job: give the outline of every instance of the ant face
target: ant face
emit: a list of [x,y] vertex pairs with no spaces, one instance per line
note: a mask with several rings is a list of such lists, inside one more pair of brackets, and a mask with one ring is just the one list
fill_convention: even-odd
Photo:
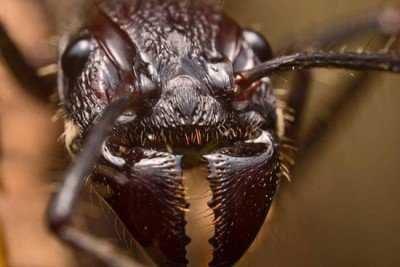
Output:
[[[254,67],[263,57],[270,56],[269,46],[263,38],[254,32],[244,30],[218,10],[189,4],[169,3],[169,11],[160,11],[158,2],[154,1],[129,13],[121,13],[126,1],[113,6],[106,5],[99,9],[98,14],[68,44],[61,57],[60,92],[68,119],[78,130],[75,139],[82,139],[108,106],[123,96],[137,95],[138,107],[120,117],[110,137],[103,147],[101,160],[93,175],[95,182],[110,185],[112,193],[103,196],[117,213],[133,235],[159,264],[186,265],[186,247],[190,240],[186,230],[185,210],[190,208],[184,188],[182,171],[185,167],[208,164],[209,172],[207,177],[213,197],[207,206],[215,216],[214,235],[209,237],[214,250],[212,264],[232,264],[239,259],[253,241],[264,220],[276,189],[280,172],[279,147],[276,132],[276,110],[275,99],[268,79],[252,84],[242,93],[236,93],[235,72]],[[114,179],[102,171],[107,167],[125,177],[123,185],[110,182]],[[247,214],[253,220],[242,220],[237,214]],[[190,17],[196,17],[198,23],[194,26],[188,22]],[[143,21],[144,14],[151,16],[153,21]],[[148,203],[152,208],[144,210],[141,203]],[[248,201],[240,201],[245,195]],[[144,93],[154,91],[150,96]],[[239,190],[240,196],[234,196]]]
[[[264,222],[280,176],[289,173],[285,163],[292,161],[291,156],[283,152],[285,148],[293,150],[293,146],[284,143],[284,126],[293,130],[291,138],[296,139],[296,125],[290,125],[283,118],[293,119],[294,114],[283,114],[281,104],[277,102],[268,77],[276,72],[321,67],[340,67],[361,70],[381,70],[398,71],[398,58],[392,54],[378,53],[321,52],[320,46],[329,40],[338,43],[367,29],[377,30],[386,34],[396,28],[397,11],[370,14],[367,25],[362,17],[349,26],[338,25],[322,32],[327,34],[301,44],[297,42],[289,48],[309,51],[291,54],[290,50],[274,59],[267,43],[259,34],[243,29],[219,10],[200,3],[188,8],[187,3],[152,1],[110,0],[93,9],[95,13],[61,50],[62,54],[59,61],[59,95],[63,105],[67,128],[66,143],[76,159],[66,175],[66,181],[52,201],[49,211],[49,222],[52,230],[65,242],[93,254],[109,264],[124,266],[125,258],[115,253],[103,253],[101,244],[73,227],[70,219],[74,204],[87,176],[97,191],[115,212],[133,236],[146,250],[156,263],[161,265],[184,266],[196,259],[190,251],[199,235],[210,252],[206,260],[213,266],[234,264],[253,242],[259,228]],[[201,178],[210,195],[202,205],[209,215],[210,234],[202,236],[201,230],[196,227],[199,214],[186,181]],[[286,102],[296,111],[298,125],[308,83],[302,80],[301,90],[293,89]],[[39,88],[46,84],[31,79],[36,74],[25,70],[16,71],[21,82]],[[13,54],[12,60],[22,66],[20,58]],[[0,40],[5,40],[7,36],[0,30]],[[0,41],[1,48],[13,46]],[[204,173],[196,172],[199,166],[204,168]],[[353,102],[345,97],[344,103]],[[187,176],[188,171],[197,175]],[[271,251],[280,252],[275,246]],[[320,166],[312,166],[313,172]],[[192,235],[190,228],[198,235]]]

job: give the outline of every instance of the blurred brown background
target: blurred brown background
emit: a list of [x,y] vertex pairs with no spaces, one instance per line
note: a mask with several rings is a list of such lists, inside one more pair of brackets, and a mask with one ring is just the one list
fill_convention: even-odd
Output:
[[[400,146],[399,90],[400,78],[392,74],[376,74],[368,87],[368,91],[332,128],[329,135],[324,138],[323,144],[313,157],[298,168],[292,183],[283,183],[262,239],[256,250],[252,248],[241,264],[246,266],[400,266],[400,176],[399,172]],[[51,122],[55,110],[54,105],[45,106],[34,101],[24,94],[4,68],[0,66],[0,85],[1,141],[3,152],[1,162],[0,222],[3,226],[9,263],[13,267],[24,267],[77,266],[71,258],[69,250],[65,249],[47,233],[43,223],[43,214],[47,199],[63,166],[62,143],[56,141],[62,130],[60,123]],[[255,0],[243,1],[229,0],[224,3],[227,11],[243,25],[249,25],[265,34],[275,49],[292,34],[298,36],[301,32],[314,31],[335,20],[343,21],[358,12],[364,12],[370,8],[393,4],[397,1],[367,0],[309,0],[299,1],[283,0],[277,1]],[[0,0],[0,20],[5,24],[28,58],[37,65],[47,63],[54,53],[56,40],[78,1],[64,0]],[[352,73],[340,71],[314,71],[314,86],[306,114],[306,126],[318,115],[318,110],[329,102],[333,94],[340,89],[339,82],[353,79]],[[277,76],[276,81],[281,86],[289,86],[284,77]]]

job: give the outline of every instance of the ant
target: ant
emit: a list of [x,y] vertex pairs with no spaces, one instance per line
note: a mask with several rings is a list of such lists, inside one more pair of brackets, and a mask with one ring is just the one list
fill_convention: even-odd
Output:
[[[64,242],[94,255],[110,266],[136,266],[134,262],[97,239],[70,225],[71,217],[87,177],[99,188],[106,186],[108,192],[99,191],[134,237],[144,248],[156,264],[164,266],[187,266],[186,247],[191,241],[185,230],[187,223],[186,213],[191,207],[185,191],[185,168],[205,164],[208,170],[207,179],[212,196],[207,205],[213,213],[214,232],[207,240],[213,248],[210,266],[231,266],[239,260],[253,242],[267,216],[282,176],[288,178],[295,147],[287,139],[296,140],[299,123],[287,125],[284,114],[291,111],[279,105],[269,77],[273,74],[286,71],[300,71],[308,79],[306,70],[313,68],[339,68],[363,71],[377,71],[400,72],[400,60],[397,56],[382,53],[324,52],[319,49],[325,45],[344,41],[371,30],[389,35],[398,33],[400,15],[398,9],[390,8],[370,14],[344,26],[334,27],[314,39],[292,44],[275,56],[265,38],[253,30],[243,28],[213,5],[192,2],[115,0],[95,4],[93,13],[78,31],[61,40],[57,77],[58,95],[63,108],[67,128],[66,137],[67,150],[77,159],[66,172],[64,181],[49,204],[48,219],[50,229]],[[50,90],[52,82],[37,75],[35,69],[26,62],[4,29],[0,30],[2,55],[10,69],[24,86],[37,98],[44,99]],[[289,95],[288,106],[301,111],[307,94],[305,89]],[[304,52],[295,52],[300,46]]]

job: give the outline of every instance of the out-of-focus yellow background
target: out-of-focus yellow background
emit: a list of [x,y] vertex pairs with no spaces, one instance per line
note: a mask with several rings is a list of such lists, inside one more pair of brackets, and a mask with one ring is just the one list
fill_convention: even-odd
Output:
[[[298,167],[291,183],[284,182],[276,199],[273,212],[264,228],[262,237],[241,263],[242,266],[312,266],[367,266],[400,266],[400,164],[400,139],[399,92],[400,78],[392,74],[375,74],[367,93],[332,127],[330,134],[325,137],[321,147],[310,160]],[[49,193],[54,189],[54,183],[48,180],[59,175],[61,142],[56,142],[61,130],[60,124],[50,121],[55,108],[38,104],[23,93],[4,68],[0,65],[0,97],[1,143],[3,152],[1,163],[0,219],[5,237],[9,266],[16,267],[31,267],[76,266],[68,251],[46,233],[43,221],[43,213]],[[366,10],[396,3],[396,1],[368,0],[326,0],[282,1],[253,0],[243,1],[229,0],[224,3],[227,12],[242,24],[250,26],[264,33],[275,49],[292,35],[297,36],[304,32],[315,31],[332,22],[343,22],[353,15]],[[69,14],[80,0],[58,0],[0,0],[0,19],[8,28],[29,59],[36,64],[43,64],[51,58],[55,48],[58,30],[71,18]],[[330,71],[314,71],[313,87],[306,114],[306,125],[313,121],[320,108],[328,104],[332,97],[340,88],[339,81],[352,79],[352,72]],[[283,86],[289,86],[284,77],[277,76],[275,82]]]

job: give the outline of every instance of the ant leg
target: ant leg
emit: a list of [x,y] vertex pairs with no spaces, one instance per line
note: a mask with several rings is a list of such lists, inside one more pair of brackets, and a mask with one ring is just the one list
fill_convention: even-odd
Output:
[[[316,34],[311,35],[307,38],[302,37],[286,44],[284,48],[278,49],[278,56],[300,50],[314,51],[323,48],[339,46],[343,41],[347,41],[361,36],[369,32],[375,32],[380,33],[380,37],[383,42],[384,37],[389,35],[398,34],[400,30],[400,10],[397,8],[390,7],[384,9],[371,11],[366,14],[355,16],[350,20],[325,27]],[[333,104],[321,112],[324,116],[316,119],[316,121],[300,146],[299,151],[301,155],[299,158],[300,161],[306,160],[310,154],[316,148],[327,132],[327,125],[332,123],[348,109],[349,103],[353,103],[357,100],[361,100],[361,95],[365,95],[366,92],[361,93],[361,91],[368,81],[372,80],[372,77],[365,73],[361,73],[347,85],[345,91],[335,100]],[[288,106],[295,110],[296,119],[289,129],[287,136],[295,141],[298,132],[297,125],[301,125],[302,117],[302,107],[305,103],[308,90],[304,85],[301,89],[296,88],[291,91],[288,100]],[[297,79],[303,79],[304,74],[299,74]]]
[[369,89],[367,85],[373,78],[367,71],[358,75],[355,79],[348,83],[342,93],[334,99],[334,101],[323,111],[323,115],[315,120],[307,132],[305,137],[300,143],[298,158],[299,166],[303,162],[307,161],[313,153],[322,143],[327,134],[329,134],[331,129],[335,128],[335,125],[338,121],[346,113],[363,100]]
[[[376,76],[367,72],[363,72],[358,74],[347,83],[342,93],[341,93],[335,98],[331,104],[330,104],[320,112],[321,115],[317,117],[310,127],[303,139],[299,144],[299,155],[300,153],[299,161],[302,162],[307,161],[323,142],[322,142],[330,131],[341,117],[345,117],[346,113],[348,113],[358,104],[362,101],[372,88],[368,85]],[[385,52],[387,52],[393,44],[393,38],[386,40],[388,38],[380,38],[379,42],[379,46],[385,46]]]
[[397,35],[400,31],[400,8],[388,7],[383,9],[370,11],[365,14],[352,16],[352,19],[344,22],[336,23],[325,27],[316,34],[307,35],[310,37],[303,38],[308,34],[302,34],[300,38],[290,38],[294,41],[285,42],[283,47],[276,50],[278,51],[277,55],[283,55],[296,52],[297,51],[314,51],[321,48],[331,47],[336,46],[345,41],[348,41],[366,34],[370,32],[375,32],[385,36]]
[[108,106],[100,119],[89,134],[86,144],[75,162],[66,173],[64,181],[59,190],[53,197],[49,205],[48,212],[48,221],[50,229],[62,240],[73,247],[83,250],[97,257],[111,267],[128,267],[141,266],[132,260],[120,253],[109,244],[79,230],[70,224],[73,211],[85,183],[86,177],[90,174],[100,155],[102,145],[112,130],[112,126],[121,113],[125,111],[132,104],[132,100],[128,97],[123,97]]
[[[284,42],[285,46],[278,50],[277,55],[283,55],[297,51],[315,51],[323,48],[336,46],[345,41],[347,41],[363,35],[369,32],[377,32],[383,35],[388,35],[397,34],[400,30],[400,9],[392,7],[371,11],[361,15],[353,16],[351,20],[327,26],[316,34],[311,34],[308,38],[304,38],[305,34],[291,42]],[[290,139],[295,140],[298,134],[298,125],[301,125],[303,109],[308,93],[308,86],[301,84],[310,82],[309,74],[302,72],[297,75],[296,79],[300,88],[295,88],[291,91],[287,102],[289,107],[295,110],[296,120],[292,123],[287,131],[287,135]],[[360,86],[365,84],[363,74],[356,78],[360,80]],[[349,90],[359,86],[355,80]],[[343,103],[340,107],[344,108],[347,106]],[[346,94],[355,94],[350,92]]]
[[[252,69],[238,73],[236,79],[239,91],[255,81],[276,72],[294,70],[303,70],[313,68],[337,68],[359,70],[367,71],[372,70],[395,72],[396,73],[400,72],[400,58],[396,56],[379,53],[344,53],[322,52],[305,52],[276,58],[261,64]],[[364,84],[361,78],[360,82],[355,81],[345,92],[332,107],[328,114],[335,115],[345,108],[348,101],[341,101],[344,99],[350,99],[357,96]],[[326,127],[323,124],[319,125],[317,124],[313,130],[317,131],[312,137],[315,141],[315,146],[318,142],[318,135],[324,133]],[[302,148],[309,149],[307,142]],[[305,153],[309,153],[306,151],[302,151],[302,158]],[[329,116],[323,120],[329,121]],[[300,106],[303,104],[296,103]]]
[[52,92],[54,88],[56,79],[56,75],[53,73],[44,77],[40,77],[35,68],[28,63],[20,51],[10,37],[7,32],[3,25],[0,22],[0,56],[4,61],[11,72],[14,76],[19,82],[26,91],[33,96],[38,100],[42,102],[48,102],[48,99]]

